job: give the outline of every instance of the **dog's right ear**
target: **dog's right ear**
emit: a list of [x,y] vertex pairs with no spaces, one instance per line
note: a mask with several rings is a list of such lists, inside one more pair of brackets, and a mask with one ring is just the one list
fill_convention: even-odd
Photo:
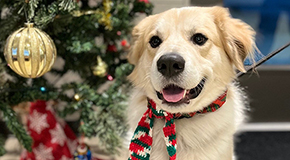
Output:
[[147,17],[140,22],[133,28],[132,35],[132,40],[130,49],[129,53],[127,57],[130,64],[136,65],[140,58],[143,53],[144,50],[146,46],[145,40],[145,36],[146,30],[147,30],[151,27],[148,26],[152,25],[149,23],[152,22],[152,18],[153,20],[155,16],[154,15],[152,16]]

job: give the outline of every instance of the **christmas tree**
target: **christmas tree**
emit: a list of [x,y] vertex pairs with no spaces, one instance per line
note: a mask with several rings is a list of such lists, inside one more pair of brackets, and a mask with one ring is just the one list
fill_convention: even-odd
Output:
[[[127,63],[126,56],[126,52],[129,46],[130,36],[134,18],[140,14],[151,14],[153,6],[148,0],[47,0],[0,0],[0,11],[1,15],[0,20],[0,58],[0,111],[5,122],[10,131],[15,135],[20,142],[27,150],[31,150],[32,139],[26,132],[23,126],[19,121],[15,112],[11,107],[23,102],[32,102],[38,100],[53,100],[56,102],[66,102],[65,108],[59,112],[60,117],[64,117],[77,111],[80,111],[80,120],[79,132],[88,137],[97,136],[108,151],[115,153],[121,144],[121,137],[126,133],[127,127],[125,121],[125,111],[129,85],[125,77],[130,73],[133,67]],[[5,60],[4,53],[7,37],[20,28],[27,22],[34,24],[34,27],[40,29],[50,36],[54,43],[57,53],[57,59],[65,63],[60,67],[53,67],[48,74],[52,77],[56,77],[54,81],[48,81],[49,76],[45,75],[37,78],[25,78],[14,72],[12,64]],[[62,84],[61,86],[56,86],[57,81],[70,71],[76,73],[81,77],[82,81]],[[3,147],[4,139],[0,131],[0,155],[5,153]],[[110,82],[106,90],[100,91],[103,86]],[[20,66],[27,61],[19,61]],[[28,57],[29,60],[34,57]]]

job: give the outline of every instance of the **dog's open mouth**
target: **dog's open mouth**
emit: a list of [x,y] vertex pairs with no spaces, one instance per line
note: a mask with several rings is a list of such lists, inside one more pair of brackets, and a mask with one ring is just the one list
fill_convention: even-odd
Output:
[[197,97],[201,92],[204,86],[205,80],[207,79],[203,78],[197,86],[191,89],[186,90],[176,85],[172,84],[167,85],[165,88],[163,88],[161,92],[156,91],[157,93],[158,98],[164,102],[161,103],[165,103],[169,105],[178,105],[184,103],[188,104],[190,103],[190,99],[193,99]]

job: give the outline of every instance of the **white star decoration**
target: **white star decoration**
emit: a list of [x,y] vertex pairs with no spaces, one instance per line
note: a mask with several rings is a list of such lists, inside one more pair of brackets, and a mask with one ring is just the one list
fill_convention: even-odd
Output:
[[43,131],[42,130],[49,127],[49,124],[47,122],[47,116],[46,114],[42,114],[38,112],[35,109],[32,114],[32,115],[29,116],[30,123],[29,127],[33,130],[39,134]]
[[38,147],[34,149],[34,153],[35,155],[37,160],[54,160],[54,158],[52,154],[52,152],[53,148],[46,147],[46,146],[41,143]]
[[65,134],[64,133],[64,132],[60,125],[58,124],[56,124],[55,128],[49,131],[51,135],[51,143],[57,143],[61,146],[63,146],[66,139],[67,139]]

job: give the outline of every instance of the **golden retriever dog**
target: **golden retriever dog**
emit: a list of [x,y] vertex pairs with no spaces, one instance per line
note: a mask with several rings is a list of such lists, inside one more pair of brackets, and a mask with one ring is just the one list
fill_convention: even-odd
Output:
[[[242,123],[244,119],[245,97],[235,80],[237,70],[245,72],[243,62],[248,55],[252,55],[256,48],[254,40],[255,32],[250,26],[240,20],[231,17],[228,10],[222,7],[184,7],[186,8],[172,9],[146,18],[139,23],[133,30],[133,42],[128,58],[129,62],[135,65],[133,72],[129,75],[129,79],[134,85],[128,111],[130,125],[133,133],[136,128],[140,119],[147,109],[147,99],[150,99],[156,103],[156,109],[164,111],[171,114],[183,114],[196,112],[202,110],[208,106],[220,96],[226,93],[226,102],[218,109],[214,112],[196,114],[190,118],[183,118],[175,119],[176,139],[177,144],[176,151],[176,160],[228,160],[235,159],[234,152],[234,135],[237,130],[238,125]],[[150,160],[168,160],[169,156],[164,138],[163,128],[166,120],[162,119],[155,119],[153,129],[150,133],[153,139],[150,155]]]

